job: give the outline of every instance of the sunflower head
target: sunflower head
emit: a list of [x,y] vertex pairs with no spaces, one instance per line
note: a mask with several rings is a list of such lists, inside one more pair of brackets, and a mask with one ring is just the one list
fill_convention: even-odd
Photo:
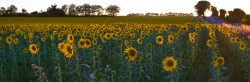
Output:
[[142,39],[138,38],[137,41],[138,44],[142,44]]
[[30,44],[29,46],[29,50],[31,53],[32,54],[37,54],[39,50],[39,46],[36,44]]
[[101,46],[100,44],[98,47],[99,50],[102,50],[103,48],[102,44]]
[[63,50],[65,47],[65,43],[62,42],[58,44],[58,48],[62,53],[63,51]]
[[211,46],[213,43],[211,39],[209,40],[207,40],[207,46],[210,47],[211,47]]
[[14,44],[18,44],[19,40],[18,38],[14,38],[13,42]]
[[74,35],[72,34],[68,34],[67,39],[67,40],[69,43],[73,43],[74,39]]
[[174,36],[172,35],[168,35],[168,43],[170,43],[174,42]]
[[79,38],[78,45],[79,48],[84,48],[86,44],[84,39],[82,37],[80,40]]
[[85,42],[86,46],[85,44],[85,48],[90,48],[91,44],[91,41],[88,39],[86,39]]
[[218,67],[224,64],[224,57],[220,56],[216,56],[214,59],[214,67]]
[[74,55],[74,51],[73,46],[68,43],[66,43],[64,49],[63,48],[64,55],[66,58],[70,58]]
[[11,36],[7,36],[5,40],[7,44],[10,44],[8,45],[12,44],[12,37]]
[[135,48],[131,47],[130,47],[126,49],[125,50],[124,52],[128,54],[129,61],[134,61],[137,56],[137,50]]
[[156,43],[159,44],[163,44],[164,39],[163,38],[162,36],[157,36],[156,39]]
[[163,69],[166,71],[171,72],[175,69],[177,65],[177,61],[172,57],[174,56],[169,56],[171,57],[167,57],[163,60],[162,65],[163,63]]
[[246,44],[243,42],[241,42],[240,45],[240,50],[245,50],[246,48]]

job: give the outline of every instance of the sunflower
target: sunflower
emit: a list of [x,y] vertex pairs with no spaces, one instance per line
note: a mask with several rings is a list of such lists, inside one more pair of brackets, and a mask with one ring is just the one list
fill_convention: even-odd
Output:
[[14,38],[13,42],[14,44],[18,44],[19,40],[18,38]]
[[79,48],[84,48],[86,44],[84,39],[82,37],[80,40],[79,38],[78,45]]
[[66,58],[70,58],[74,55],[74,51],[73,46],[68,43],[66,43],[64,49],[63,48],[64,55]]
[[238,38],[235,38],[235,42],[238,43],[240,43],[241,39],[240,41],[240,38],[236,37]]
[[214,67],[218,67],[224,64],[224,57],[220,56],[217,56],[215,57],[213,63],[214,61]]
[[209,32],[209,36],[212,38],[215,38],[215,32]]
[[5,40],[7,44],[12,44],[12,38],[13,37],[7,36]]
[[99,50],[102,50],[103,48],[102,44],[101,46],[100,44],[98,47]]
[[193,43],[195,42],[195,38],[189,38],[190,42]]
[[25,47],[23,50],[24,53],[27,53],[28,51],[27,47],[26,49]]
[[246,46],[246,44],[242,42],[240,44],[240,50],[245,50]]
[[125,50],[124,52],[128,54],[129,61],[134,61],[137,56],[137,50],[132,47],[130,47],[126,49]]
[[247,37],[250,41],[250,35],[249,35]]
[[74,39],[74,35],[72,34],[68,34],[67,39],[67,40],[69,43],[73,43]]
[[39,50],[39,46],[36,44],[30,44],[29,47],[29,51],[33,54],[37,54]]
[[65,43],[62,42],[58,44],[58,48],[62,53],[63,51],[63,50],[65,47]]
[[156,43],[159,44],[163,44],[164,39],[163,38],[162,36],[157,36],[156,39]]
[[142,44],[142,39],[138,38],[137,41],[138,44]]
[[169,56],[171,57],[167,57],[163,60],[162,65],[163,63],[163,69],[166,71],[171,72],[175,69],[177,65],[177,61],[172,57],[174,56]]
[[86,42],[85,48],[90,48],[91,44],[91,41],[89,39],[85,39],[85,44]]
[[92,40],[92,44],[95,45],[97,44],[97,40],[93,39],[95,40]]
[[41,41],[44,42],[46,38],[44,36],[43,38],[42,36]]
[[103,36],[101,39],[104,44],[108,39],[106,38],[108,37]]
[[230,40],[232,43],[236,43],[236,38],[232,38],[234,37],[230,38]]
[[172,35],[168,35],[168,43],[172,43],[174,40],[174,36]]
[[211,46],[213,43],[211,39],[209,40],[207,40],[207,46],[210,47],[211,47]]

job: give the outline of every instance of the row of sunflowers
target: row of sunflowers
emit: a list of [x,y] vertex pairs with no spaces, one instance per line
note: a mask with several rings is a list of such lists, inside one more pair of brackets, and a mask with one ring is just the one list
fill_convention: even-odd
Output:
[[[78,81],[82,82],[89,81],[228,81],[232,80],[239,81],[246,81],[250,79],[249,64],[246,62],[250,62],[248,54],[248,40],[250,36],[242,35],[239,30],[231,29],[218,25],[197,23],[175,24],[147,24],[125,23],[106,23],[104,24],[94,24],[72,25],[1,25],[0,28],[0,75],[0,79],[2,82],[7,81]],[[235,76],[235,70],[239,65],[243,67],[240,71],[246,72],[241,76]],[[236,60],[241,64],[234,64],[228,63],[235,60],[228,60],[233,57],[239,58]],[[231,56],[229,51],[234,51]]]

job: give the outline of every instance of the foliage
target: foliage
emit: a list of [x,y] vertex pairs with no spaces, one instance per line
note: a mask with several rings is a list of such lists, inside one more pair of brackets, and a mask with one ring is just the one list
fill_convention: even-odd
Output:
[[219,10],[220,14],[219,18],[224,19],[225,19],[226,15],[226,13],[227,13],[225,9],[221,9]]
[[219,13],[216,7],[214,6],[211,7],[212,15],[210,16],[218,16]]
[[106,10],[107,13],[108,11],[109,15],[114,16],[118,13],[120,12],[120,7],[119,7],[116,5],[109,5]]
[[211,5],[209,1],[202,1],[204,0],[200,1],[195,5],[196,13],[197,11],[198,16],[203,16],[204,18],[205,15],[205,11],[210,9],[210,7]]
[[232,11],[228,11],[228,15],[229,14],[226,18],[227,21],[234,23],[240,23],[242,20],[246,15],[246,13],[242,10],[238,8],[236,8]]

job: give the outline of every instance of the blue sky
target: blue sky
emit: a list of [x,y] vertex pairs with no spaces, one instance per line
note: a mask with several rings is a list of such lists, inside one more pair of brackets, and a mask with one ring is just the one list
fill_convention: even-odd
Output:
[[[194,6],[200,0],[0,0],[0,7],[5,7],[5,8],[13,4],[14,5],[19,8],[18,9],[19,13],[23,7],[24,8],[27,9],[28,12],[39,11],[41,10],[46,11],[46,10],[50,5],[55,3],[60,7],[65,4],[69,4],[68,5],[73,3],[77,5],[81,5],[85,3],[88,3],[92,5],[96,4],[100,5],[105,8],[106,7],[111,4],[116,5],[118,5],[121,9],[120,13],[117,15],[126,15],[129,13],[144,13],[144,14],[148,12],[161,13],[171,12],[186,13],[195,13]],[[216,6],[218,10],[221,9],[226,9],[227,11],[232,10],[235,8],[240,8],[244,10],[247,14],[250,14],[250,9],[249,0],[206,0],[208,1],[214,6]],[[208,15],[211,15],[211,12],[209,11],[205,13]]]

